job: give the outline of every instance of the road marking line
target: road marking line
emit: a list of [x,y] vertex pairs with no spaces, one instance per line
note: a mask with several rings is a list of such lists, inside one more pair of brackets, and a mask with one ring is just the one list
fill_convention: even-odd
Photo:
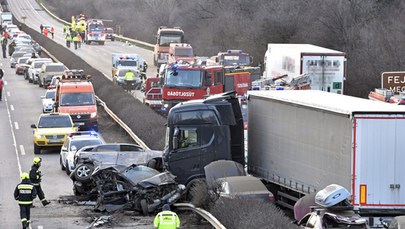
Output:
[[11,111],[14,111],[14,107],[15,106],[11,105],[10,106]]
[[23,145],[20,145],[20,149],[21,155],[25,155],[25,150]]
[[43,229],[43,226],[38,226],[38,229]]
[[18,122],[14,122],[15,128],[17,131],[19,128]]
[[7,91],[7,96],[9,96],[10,98],[11,95],[9,91]]
[[4,81],[4,85],[8,85],[8,82],[6,81]]
[[13,141],[13,145],[15,149],[15,152],[18,166],[19,172],[20,175],[22,172],[21,163],[19,157],[16,141],[14,130],[12,124],[12,122],[7,98],[5,98],[5,101],[7,109],[8,116],[10,127],[11,132]]

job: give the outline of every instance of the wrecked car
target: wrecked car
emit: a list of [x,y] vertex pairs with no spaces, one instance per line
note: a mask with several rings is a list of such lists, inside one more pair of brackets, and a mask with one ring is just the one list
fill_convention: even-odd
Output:
[[318,192],[309,194],[299,199],[294,206],[294,216],[296,224],[302,228],[313,228],[317,229],[332,228],[354,228],[358,229],[369,228],[367,221],[353,210],[353,205],[347,200],[351,195],[344,187],[335,184],[331,184]]
[[74,170],[71,172],[70,177],[74,182],[74,186],[73,190],[75,195],[90,195],[95,194],[95,183],[92,181],[91,176],[95,168],[95,163],[102,164],[107,164],[124,165],[128,166],[133,164],[140,165],[146,165],[159,171],[163,171],[162,155],[162,151],[146,150],[135,144],[115,143],[113,144],[104,144],[84,147],[76,152],[74,160]]
[[101,211],[108,210],[106,211],[114,210],[118,208],[124,208],[138,211],[146,215],[148,215],[156,210],[161,209],[164,204],[172,204],[180,199],[186,187],[175,182],[175,176],[167,171],[161,172],[149,167],[141,165],[132,165],[128,166],[120,165],[98,165],[94,171],[91,177],[96,185],[96,189],[98,193],[96,208]]

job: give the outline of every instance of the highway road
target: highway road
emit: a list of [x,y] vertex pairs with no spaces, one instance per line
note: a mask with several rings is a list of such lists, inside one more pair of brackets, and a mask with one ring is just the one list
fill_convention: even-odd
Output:
[[[153,55],[152,51],[140,48],[134,45],[128,45],[119,41],[112,42],[108,39],[104,46],[96,44],[87,45],[83,44],[81,48],[76,50],[71,46],[70,50],[79,56],[93,67],[99,70],[108,78],[112,80],[111,76],[112,62],[112,53],[136,53],[148,63],[147,77],[153,77],[156,75],[157,69],[153,64]],[[41,24],[54,26],[55,30],[55,35],[54,40],[61,45],[65,45],[65,41],[63,33],[63,24],[48,15],[35,0],[8,0],[8,6],[18,20],[23,21],[22,17],[26,17],[25,22],[28,26],[37,30],[40,31],[40,26]],[[139,91],[134,94],[138,99],[142,99],[142,95]]]
[[[33,153],[32,130],[29,126],[36,122],[41,112],[41,101],[40,96],[44,94],[45,90],[29,83],[15,73],[9,66],[9,58],[0,60],[0,65],[5,71],[5,87],[3,91],[3,99],[0,103],[0,134],[1,156],[0,164],[2,169],[0,176],[0,228],[19,228],[20,223],[18,206],[12,196],[15,187],[20,180],[19,176],[21,172],[28,172],[32,164]],[[44,176],[42,184],[47,198],[52,201],[51,205],[43,208],[38,199],[34,203],[37,207],[32,210],[32,228],[73,228],[83,228],[89,225],[82,216],[92,216],[84,209],[76,206],[72,207],[60,204],[56,201],[62,196],[72,195],[72,183],[64,171],[60,171],[59,160],[59,151],[45,151],[40,155],[43,160],[42,172]],[[124,43],[107,41],[104,46],[98,45],[82,45],[81,49],[75,50],[71,47],[71,50],[95,68],[99,69],[107,77],[111,79],[111,53],[137,53],[149,63],[152,63],[152,52],[135,46],[128,46]],[[55,27],[56,32],[54,40],[63,45],[65,44],[64,37],[62,33],[62,24],[55,20],[42,10],[35,0],[8,0],[9,8],[19,20],[25,15],[25,23],[29,26],[39,30],[40,24],[47,24]],[[140,219],[140,225],[150,225],[151,219],[147,217]],[[156,72],[156,68],[150,64],[148,72],[149,77]],[[106,140],[110,137],[114,140],[114,136],[105,136],[101,127],[100,131]],[[141,96],[139,91],[137,97]],[[107,129],[118,129],[115,127]]]

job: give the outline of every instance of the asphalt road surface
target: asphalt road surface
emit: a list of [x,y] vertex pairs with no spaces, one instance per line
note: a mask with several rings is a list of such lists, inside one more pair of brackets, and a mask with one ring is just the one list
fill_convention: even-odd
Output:
[[[81,48],[76,50],[72,47],[70,49],[93,67],[99,70],[108,78],[112,80],[111,76],[112,64],[112,53],[136,53],[148,63],[147,77],[153,77],[156,75],[157,69],[153,64],[153,51],[143,49],[134,45],[130,45],[117,41],[113,42],[108,39],[104,45],[93,44],[89,45],[83,44]],[[39,28],[41,24],[54,26],[55,30],[55,35],[54,40],[60,44],[65,45],[65,41],[63,33],[63,24],[48,15],[35,0],[8,0],[8,4],[10,11],[12,11],[16,18],[21,21],[25,21],[26,25],[39,31]],[[134,94],[138,99],[142,100],[142,95],[138,90]],[[21,19],[26,16],[25,20]]]

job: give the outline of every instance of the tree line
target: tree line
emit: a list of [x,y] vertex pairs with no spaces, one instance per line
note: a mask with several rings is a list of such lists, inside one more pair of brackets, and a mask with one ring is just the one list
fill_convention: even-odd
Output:
[[60,0],[44,0],[49,8],[59,16],[69,21],[72,15],[85,14],[92,18],[112,19],[111,27],[120,28],[120,33],[125,36],[153,43],[158,26],[181,26],[185,32],[186,40],[195,48],[195,53],[201,56],[211,56],[228,49],[241,49],[253,55],[256,65],[262,62],[268,43],[309,43],[345,52],[347,56],[346,94],[362,97],[366,97],[369,91],[380,86],[380,76],[383,71],[403,71],[405,47],[402,42],[405,37],[404,30],[404,16],[405,2],[400,0],[242,0],[102,0],[92,1],[72,0],[68,1]]

